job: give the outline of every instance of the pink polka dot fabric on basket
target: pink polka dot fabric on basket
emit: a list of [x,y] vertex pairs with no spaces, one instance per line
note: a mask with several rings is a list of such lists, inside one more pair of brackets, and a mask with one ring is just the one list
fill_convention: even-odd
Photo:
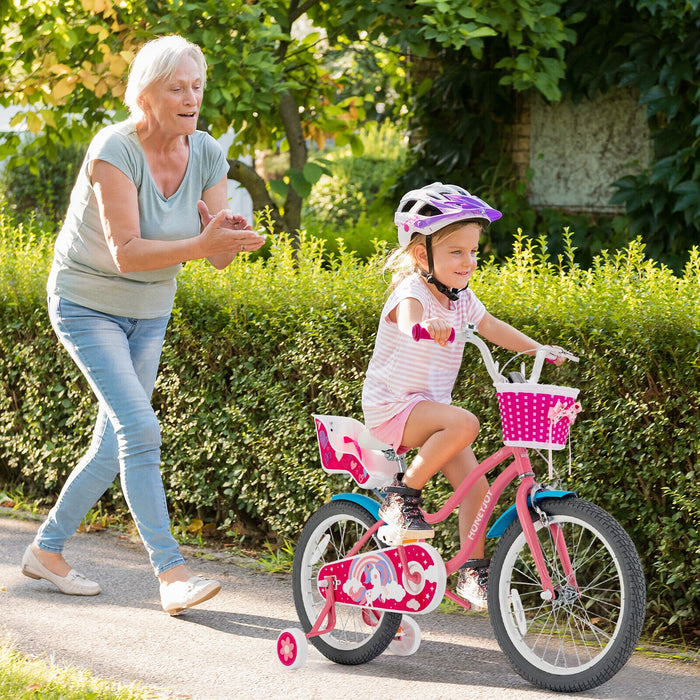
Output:
[[548,418],[549,410],[559,404],[568,410],[575,402],[580,390],[572,388],[552,385],[498,383],[496,387],[502,424],[504,443],[509,446],[559,450],[565,447],[572,421],[567,416],[553,421]]

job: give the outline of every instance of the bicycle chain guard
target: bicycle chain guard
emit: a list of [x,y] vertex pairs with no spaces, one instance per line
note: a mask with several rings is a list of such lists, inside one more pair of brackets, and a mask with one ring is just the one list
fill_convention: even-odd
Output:
[[426,542],[403,545],[409,575],[407,575],[399,547],[378,550],[333,562],[322,567],[318,574],[319,590],[322,596],[326,598],[326,588],[319,584],[331,576],[336,578],[335,603],[403,613],[418,614],[430,612],[438,606],[445,594],[446,582],[445,565],[438,551]]

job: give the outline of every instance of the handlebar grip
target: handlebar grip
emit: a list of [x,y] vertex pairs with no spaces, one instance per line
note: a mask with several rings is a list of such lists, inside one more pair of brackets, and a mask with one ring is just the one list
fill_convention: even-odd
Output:
[[[417,342],[424,339],[430,340],[431,337],[428,331],[418,323],[413,326],[412,333],[413,339]],[[451,333],[448,339],[448,342],[454,342],[456,333],[454,328],[452,328]]]
[[[579,358],[568,351],[561,348],[553,348],[549,347],[550,352],[556,356],[575,362],[579,362]],[[554,357],[545,357],[545,361],[548,363],[554,364],[556,360]]]

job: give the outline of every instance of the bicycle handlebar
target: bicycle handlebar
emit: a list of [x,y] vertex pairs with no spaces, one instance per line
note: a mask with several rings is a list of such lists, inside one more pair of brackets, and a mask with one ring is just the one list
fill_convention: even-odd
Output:
[[[418,323],[413,326],[412,333],[414,341],[424,340],[422,339],[430,340],[431,338],[430,334],[427,329],[423,327]],[[452,343],[456,338],[456,332],[454,328],[451,328],[451,333],[447,341],[447,342]]]
[[[498,364],[494,361],[491,353],[487,345],[478,335],[478,325],[473,323],[467,323],[462,331],[456,331],[453,327],[448,343],[457,340],[470,343],[477,346],[481,353],[487,370],[494,383],[503,383],[507,381],[500,373]],[[530,383],[538,383],[544,361],[552,363],[560,357],[571,361],[578,362],[579,358],[564,349],[547,345],[543,345],[537,348],[532,348],[535,352],[535,362],[530,377],[526,380]],[[429,332],[419,324],[415,324],[412,330],[413,340],[418,341],[431,338]]]

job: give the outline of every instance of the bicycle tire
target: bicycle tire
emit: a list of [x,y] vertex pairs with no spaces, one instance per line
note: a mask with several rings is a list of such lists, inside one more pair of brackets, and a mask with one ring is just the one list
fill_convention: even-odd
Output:
[[[310,631],[324,606],[325,600],[318,590],[317,581],[318,572],[325,564],[343,558],[376,520],[368,510],[353,501],[336,500],[323,506],[311,516],[302,531],[295,552],[292,578],[294,603],[301,624],[306,634]],[[345,605],[336,605],[336,626],[331,632],[309,638],[310,642],[327,658],[336,663],[347,665],[358,665],[372,660],[385,651],[396,635],[402,617],[400,613],[376,611],[377,615],[362,615],[363,608]],[[371,537],[359,553],[376,550],[385,546],[375,537]]]
[[618,672],[631,656],[639,639],[645,616],[646,588],[640,560],[631,539],[615,519],[600,507],[579,498],[542,499],[537,506],[548,515],[548,526],[556,525],[561,528],[576,579],[575,586],[567,581],[555,549],[552,528],[545,526],[536,511],[531,514],[557,596],[551,601],[541,599],[542,588],[519,519],[509,525],[494,552],[489,573],[488,604],[491,623],[499,645],[517,672],[536,687],[561,692],[578,692],[599,686]]

